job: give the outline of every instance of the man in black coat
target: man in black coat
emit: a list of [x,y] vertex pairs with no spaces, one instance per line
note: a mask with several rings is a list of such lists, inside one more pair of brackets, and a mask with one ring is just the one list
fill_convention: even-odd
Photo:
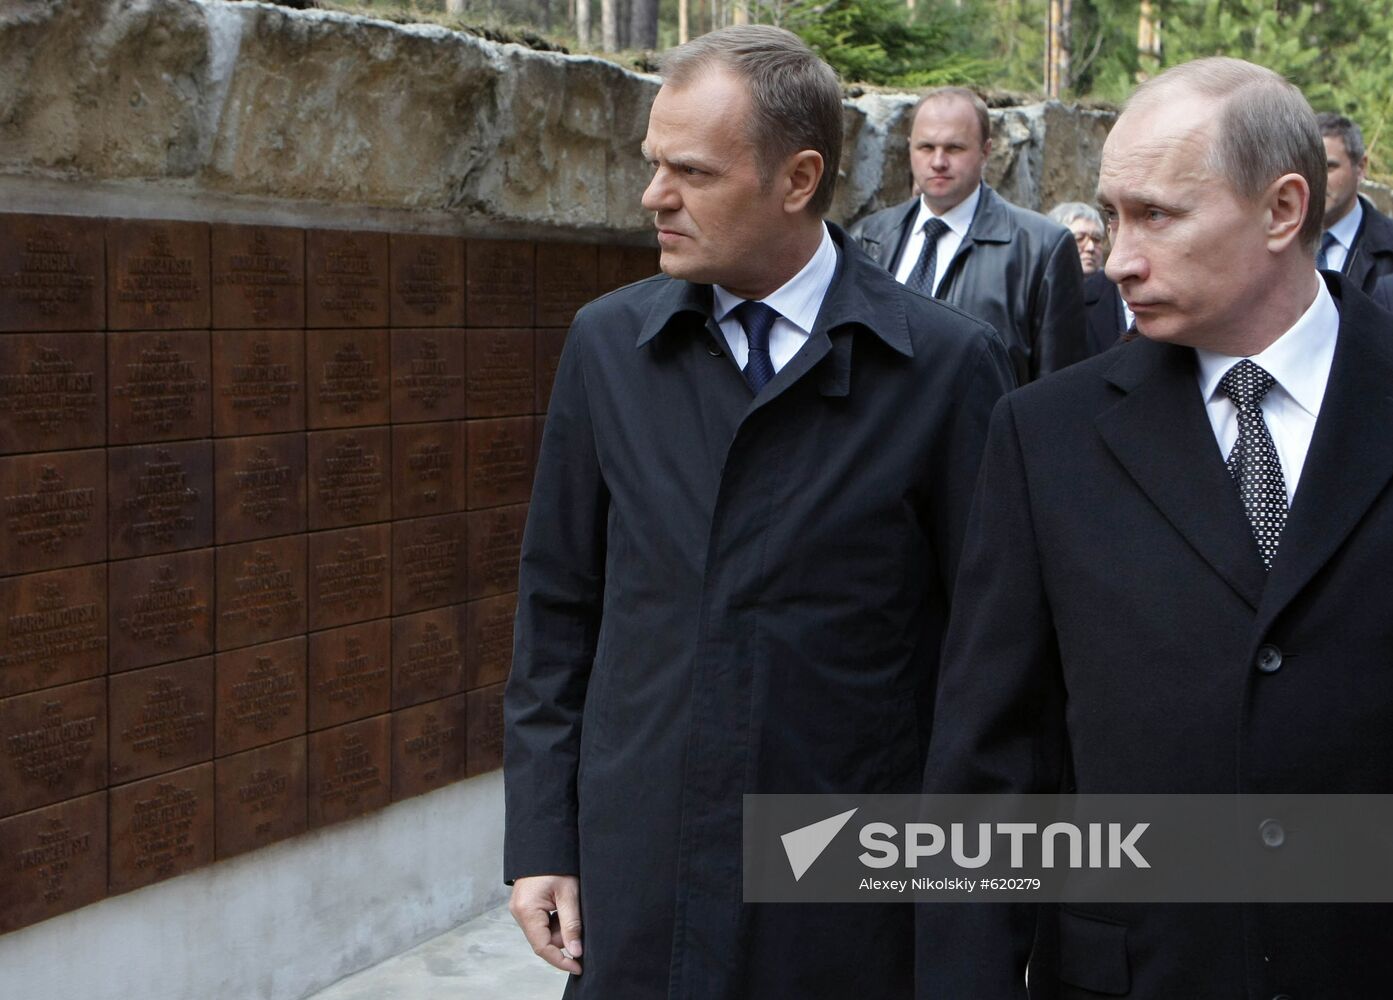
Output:
[[[1106,142],[1098,191],[1114,240],[1107,267],[1134,311],[1141,338],[1006,397],[993,416],[946,645],[925,786],[932,792],[1227,793],[1393,793],[1393,620],[1385,611],[1393,577],[1393,347],[1383,314],[1346,278],[1314,271],[1325,173],[1317,122],[1298,91],[1269,71],[1237,60],[1207,59],[1174,68],[1140,87]],[[1000,1000],[1025,996],[1025,965],[1035,940],[1030,991],[1064,1000],[1107,997],[1202,1000],[1387,996],[1393,977],[1393,914],[1388,906],[1093,904],[1032,911],[1028,906],[981,904],[921,907],[920,997]],[[1275,851],[1283,838],[1266,823],[1250,835]]]
[[983,182],[983,172],[992,148],[987,107],[975,93],[962,87],[946,87],[929,90],[914,109],[909,146],[911,168],[919,196],[861,219],[849,230],[870,256],[912,289],[941,299],[992,325],[1008,347],[1018,382],[1023,383],[1088,356],[1085,338],[1081,267],[1071,232],[1037,213],[1010,204]]
[[1349,277],[1351,284],[1370,295],[1380,279],[1393,273],[1393,220],[1377,210],[1369,200],[1358,193],[1360,184],[1365,178],[1368,159],[1360,127],[1347,117],[1332,113],[1323,113],[1317,116],[1323,139],[1327,165],[1327,188],[1324,206],[1323,233],[1316,260],[1318,268],[1337,271]]
[[1125,305],[1117,286],[1107,275],[1105,271],[1101,269],[1085,278],[1084,294],[1088,349],[1090,356],[1104,351],[1116,345],[1129,328],[1130,322]]
[[643,149],[655,172],[643,202],[654,214],[665,273],[603,297],[581,310],[568,336],[553,386],[523,548],[514,661],[505,699],[506,878],[514,883],[512,910],[539,956],[572,974],[566,996],[600,1000],[903,997],[913,989],[913,914],[909,906],[773,906],[742,903],[742,796],[747,793],[914,792],[920,783],[941,641],[962,533],[991,409],[1011,380],[1006,353],[987,325],[905,290],[822,218],[831,201],[842,142],[842,100],[835,74],[790,33],[764,25],[714,31],[668,54]]

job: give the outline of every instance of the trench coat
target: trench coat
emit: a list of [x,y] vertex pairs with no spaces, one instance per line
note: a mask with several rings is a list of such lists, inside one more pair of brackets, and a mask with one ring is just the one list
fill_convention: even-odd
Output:
[[[1037,213],[1009,203],[984,183],[979,203],[968,231],[937,289],[937,297],[992,325],[1004,340],[1020,384],[1070,365],[1091,355],[1086,342],[1082,268],[1070,230]],[[860,219],[849,231],[873,259],[893,273],[900,259],[919,208],[918,196]]]
[[988,326],[901,287],[832,226],[840,263],[808,342],[756,397],[747,386],[710,314],[711,287],[658,276],[609,294],[580,310],[565,344],[551,397],[523,546],[513,668],[505,699],[506,879],[535,874],[579,874],[585,946],[582,975],[569,980],[566,996],[601,1000],[904,997],[912,990],[913,907],[742,904],[741,835],[743,793],[917,792],[928,739],[939,648],[969,502],[992,406],[1012,382],[1006,354]]

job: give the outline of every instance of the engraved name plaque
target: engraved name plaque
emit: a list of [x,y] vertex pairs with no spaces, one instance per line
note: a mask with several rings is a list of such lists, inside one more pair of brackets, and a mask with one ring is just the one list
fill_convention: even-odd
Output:
[[107,869],[107,793],[103,791],[0,821],[0,933],[5,933],[100,900],[106,895]]
[[398,426],[393,428],[393,512],[398,519],[458,511],[465,507],[465,425],[458,421]]
[[219,544],[300,532],[305,529],[306,487],[306,446],[304,433],[220,439],[216,442],[216,481],[218,512],[216,537]]
[[389,711],[391,704],[391,633],[389,620],[379,620],[313,633],[309,637],[309,728],[314,731]]
[[146,665],[194,657],[213,651],[214,550],[201,549],[115,563],[109,565],[110,669],[113,673]]
[[460,695],[392,712],[392,799],[398,801],[448,784],[465,776],[467,747],[466,716],[466,695]]
[[569,327],[577,310],[596,296],[597,280],[597,254],[595,245],[543,243],[537,246],[537,278],[536,325],[540,327]]
[[390,238],[391,273],[391,321],[394,326],[462,326],[464,322],[464,242],[458,238],[394,234]]
[[116,788],[110,792],[111,829],[110,834],[110,893],[116,894],[169,878],[214,860],[214,765],[210,762]]
[[467,705],[467,729],[468,741],[466,774],[471,777],[502,767],[504,734],[503,715],[504,684],[498,684],[470,692],[466,695]]
[[536,391],[533,360],[534,336],[531,330],[471,330],[466,331],[466,413],[471,418],[498,417],[533,413]]
[[11,334],[0,338],[0,453],[44,451],[103,445],[106,437],[106,369],[104,336],[98,333]]
[[396,522],[393,526],[393,566],[392,599],[394,614],[401,614],[462,601],[467,589],[466,570],[466,514],[460,513]]
[[469,653],[465,687],[471,689],[492,685],[507,680],[511,665],[513,644],[513,626],[517,603],[516,594],[505,594],[469,602],[467,606],[467,646]]
[[308,825],[312,829],[368,813],[387,805],[390,800],[390,750],[391,716],[380,716],[311,734],[308,738]]
[[107,760],[107,699],[105,679],[98,678],[0,700],[0,815],[14,814],[100,789],[105,783]]
[[109,503],[109,550],[114,560],[180,549],[205,547],[213,541],[213,447],[209,440],[111,448],[108,453]]
[[516,590],[521,546],[528,505],[521,505],[472,512],[468,515],[469,571],[468,598],[472,600]]
[[107,647],[107,567],[101,564],[0,579],[0,698],[95,677],[106,673]]
[[469,509],[477,509],[527,501],[530,497],[534,454],[533,441],[533,419],[529,417],[472,421],[467,424],[466,496]]
[[306,828],[306,746],[304,736],[218,760],[216,764],[217,828],[217,857],[226,858],[302,833]]
[[532,327],[533,308],[535,253],[533,244],[519,241],[469,241],[466,252],[467,293],[466,302],[466,324],[471,327]]
[[183,328],[207,328],[210,320],[209,269],[209,229],[206,223],[114,220],[107,224],[108,276],[107,284],[109,329],[117,330],[163,330]]
[[305,632],[307,618],[306,549],[305,535],[292,535],[217,548],[217,609],[216,642],[220,651]]
[[211,334],[213,428],[216,436],[249,435],[301,430],[305,427],[304,368],[304,332],[297,330],[217,330]]
[[302,635],[288,639],[216,655],[217,714],[216,721],[216,754],[221,757],[305,733],[307,692],[306,641]]
[[466,605],[460,604],[396,618],[392,622],[392,708],[401,708],[455,694],[463,689],[466,669]]
[[304,327],[305,321],[304,235],[299,229],[216,224],[211,229],[212,325],[217,328],[282,327]]
[[390,407],[389,387],[390,365],[388,332],[384,329],[365,330],[314,330],[307,333],[308,426],[312,428],[346,427],[386,423]]
[[107,556],[107,531],[105,521],[107,501],[106,453],[100,449],[27,455],[0,459],[0,576],[100,561]]
[[388,323],[388,237],[386,233],[312,230],[307,235],[308,288],[307,293],[307,325],[311,327],[385,327]]
[[214,749],[214,659],[207,656],[114,675],[110,680],[110,779],[114,784],[130,781],[212,760]]
[[535,367],[536,371],[534,404],[536,412],[544,414],[547,410],[556,373],[567,332],[563,329],[538,329],[535,335]]
[[659,273],[659,254],[654,248],[602,246],[597,248],[597,283],[596,294],[600,295]]
[[172,331],[157,333],[115,333],[108,338],[108,439],[111,445],[206,437],[211,430],[209,334],[205,331]]
[[0,214],[0,331],[87,331],[105,328],[105,267],[104,226],[100,221],[59,216]]
[[340,431],[310,432],[308,436],[309,528],[314,530],[387,520],[391,517],[390,430],[387,426]]
[[430,330],[392,330],[391,337],[392,385],[391,396],[392,420],[396,423],[464,418],[465,331],[458,329],[434,329]]
[[309,536],[309,627],[316,630],[386,616],[390,613],[390,587],[391,527],[388,523],[317,533]]

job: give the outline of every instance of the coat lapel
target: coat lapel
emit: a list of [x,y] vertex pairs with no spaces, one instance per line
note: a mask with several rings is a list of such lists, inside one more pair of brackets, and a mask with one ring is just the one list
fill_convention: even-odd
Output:
[[1378,311],[1358,293],[1352,278],[1331,287],[1341,307],[1340,331],[1327,388],[1298,486],[1262,601],[1262,620],[1269,621],[1287,605],[1335,553],[1393,477],[1393,356],[1385,342],[1390,334]]
[[1193,353],[1190,349],[1140,340],[1127,349],[1117,351],[1118,360],[1104,375],[1127,395],[1098,418],[1097,425],[1104,442],[1149,499],[1204,560],[1256,611],[1260,603],[1266,575],[1236,490],[1220,454],[1197,385]]

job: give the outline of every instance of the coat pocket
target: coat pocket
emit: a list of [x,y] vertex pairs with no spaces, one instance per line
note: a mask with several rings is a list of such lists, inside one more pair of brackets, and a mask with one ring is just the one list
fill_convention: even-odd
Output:
[[1130,969],[1126,938],[1127,926],[1061,908],[1059,912],[1059,980],[1073,986],[1106,996],[1126,996],[1130,991]]

